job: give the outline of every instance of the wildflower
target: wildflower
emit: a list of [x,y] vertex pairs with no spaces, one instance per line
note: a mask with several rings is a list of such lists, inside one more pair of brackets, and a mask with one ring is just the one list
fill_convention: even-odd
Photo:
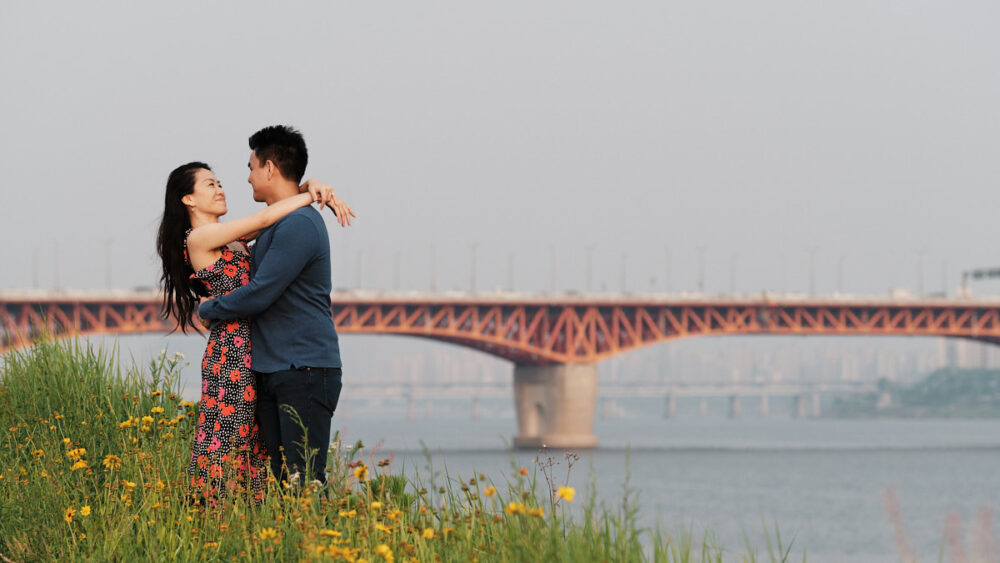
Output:
[[122,462],[121,458],[113,454],[109,454],[104,457],[103,463],[104,467],[109,470],[115,470],[120,468]]
[[376,529],[382,532],[389,533],[393,530],[390,527],[380,523],[376,523],[375,526]]
[[143,416],[141,419],[142,424],[145,425],[149,425],[153,424],[154,420],[152,417],[147,415],[148,416]]
[[342,518],[352,518],[357,515],[356,514],[356,510],[351,509],[353,510],[347,511],[339,511],[339,516]]
[[528,471],[525,467],[521,467],[518,471],[519,474],[523,476],[527,476],[528,475]]
[[569,502],[573,502],[575,494],[575,489],[572,487],[564,486],[560,486],[557,491],[556,495],[557,499],[564,499]]
[[48,478],[49,476],[48,472],[44,469],[42,469],[40,473],[40,476],[43,478]]
[[262,528],[258,534],[259,540],[264,540],[278,537],[277,531],[273,528]]
[[370,505],[370,509],[373,510],[377,510],[381,508],[382,507],[382,503],[378,501],[373,501]]
[[174,437],[174,434],[170,432],[167,432],[163,434],[162,433],[161,438],[162,440],[166,440],[170,439]]
[[77,461],[71,466],[71,470],[75,471],[81,469],[85,469],[89,466],[88,465],[86,461],[81,459]]
[[523,514],[526,512],[526,508],[524,504],[520,502],[511,501],[506,505],[505,512],[508,514],[513,514],[518,513]]
[[445,527],[442,531],[442,535],[446,538],[450,536],[451,534],[456,533],[454,529],[449,527]]
[[136,483],[126,480],[122,480],[121,483],[126,489],[130,491],[134,489],[136,487]]
[[404,512],[401,510],[397,509],[393,509],[387,516],[389,519],[394,521],[398,519],[398,517]]
[[388,545],[384,544],[379,544],[375,549],[376,554],[381,556],[388,562],[394,561],[394,557],[391,550]]
[[158,406],[151,408],[151,413],[156,414],[160,414],[164,413],[164,409],[161,407]]
[[544,507],[534,507],[529,509],[528,510],[528,515],[535,517],[544,517]]
[[320,532],[321,537],[322,536],[333,537],[340,537],[341,533],[338,531],[330,529],[325,529]]
[[204,548],[218,548],[220,544],[217,542],[212,541],[208,541],[204,543]]
[[69,438],[64,437],[62,440],[63,443],[67,445],[69,445],[71,441]]
[[187,408],[193,407],[195,403],[190,401],[181,401],[181,406]]
[[366,481],[368,474],[367,468],[363,463],[354,469],[354,474],[358,481]]
[[32,455],[38,458],[44,457],[44,452],[42,449],[40,449],[32,451]]
[[64,519],[67,523],[71,523],[75,514],[75,510],[71,507],[65,508]]
[[497,494],[497,489],[493,486],[489,486],[488,488],[484,490],[483,495],[487,497],[491,497]]
[[89,516],[91,513],[91,507],[88,505],[86,505],[80,508],[79,514],[82,516]]
[[49,431],[56,431],[57,429],[58,428],[54,425],[50,425],[49,429],[51,430]]
[[425,528],[422,533],[423,537],[428,540],[433,539],[435,535],[435,531],[431,528]]

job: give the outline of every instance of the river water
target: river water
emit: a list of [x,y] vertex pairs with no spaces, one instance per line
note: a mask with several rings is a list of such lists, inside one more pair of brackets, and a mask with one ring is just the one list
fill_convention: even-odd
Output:
[[[810,561],[899,561],[899,550],[883,497],[888,488],[896,492],[905,539],[921,561],[937,560],[943,544],[946,517],[958,513],[966,554],[973,550],[975,520],[981,508],[1000,509],[1000,420],[872,420],[794,419],[791,400],[772,396],[769,416],[761,417],[745,405],[742,419],[729,419],[724,398],[711,399],[704,417],[695,398],[679,397],[676,419],[664,418],[664,397],[616,398],[612,408],[601,407],[594,427],[601,446],[580,453],[567,481],[578,490],[578,505],[592,482],[600,501],[617,506],[626,481],[637,494],[640,523],[668,530],[691,529],[698,540],[706,530],[736,559],[748,541],[765,554],[764,521],[773,534],[776,523],[785,542],[794,537],[791,560],[800,560],[804,550]],[[344,394],[333,425],[347,443],[362,440],[371,459],[393,458],[393,466],[429,481],[431,473],[465,479],[484,473],[501,488],[517,467],[535,468],[537,459],[554,458],[562,482],[568,465],[561,452],[513,451],[506,446],[517,429],[512,398],[480,398],[475,409],[471,398],[416,399],[412,404],[401,397],[352,397],[350,373],[346,373]],[[123,339],[122,349],[140,359],[159,343],[155,340]],[[187,397],[198,395],[197,371],[188,369],[183,378]],[[197,356],[204,342],[193,341],[186,353]],[[993,518],[992,541],[1000,540],[1000,529]]]

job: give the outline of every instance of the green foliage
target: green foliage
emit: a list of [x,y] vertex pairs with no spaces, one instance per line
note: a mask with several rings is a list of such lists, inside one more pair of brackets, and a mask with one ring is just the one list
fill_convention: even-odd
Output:
[[[211,507],[191,502],[186,472],[198,406],[179,399],[176,384],[182,356],[163,353],[144,369],[120,369],[116,355],[71,341],[41,341],[33,349],[8,354],[0,379],[0,560],[200,560],[491,561],[723,561],[723,551],[706,536],[699,546],[687,530],[672,535],[639,528],[637,496],[626,481],[619,507],[598,505],[594,488],[579,496],[554,474],[554,460],[538,460],[533,470],[513,467],[508,482],[499,488],[484,477],[464,479],[430,473],[430,490],[419,478],[390,473],[389,460],[366,459],[362,444],[342,449],[338,438],[331,449],[328,486],[291,489],[269,480],[264,502],[257,507],[235,494]],[[571,501],[582,505],[579,511],[570,510]],[[576,458],[565,456],[569,469]],[[781,560],[788,555],[778,543]]]
[[835,401],[831,414],[841,416],[930,417],[983,418],[1000,416],[1000,370],[947,368],[935,371],[919,382],[911,385],[897,384],[885,379],[878,380],[878,393],[870,393],[857,396],[840,398]]

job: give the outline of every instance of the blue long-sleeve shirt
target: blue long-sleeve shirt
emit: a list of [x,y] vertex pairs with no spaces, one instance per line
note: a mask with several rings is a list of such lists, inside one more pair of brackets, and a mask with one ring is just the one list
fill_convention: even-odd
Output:
[[251,321],[252,351],[252,366],[255,371],[268,373],[300,367],[341,368],[338,336],[332,319],[330,295],[332,290],[330,246],[326,226],[318,211],[311,207],[304,207],[291,213],[259,234],[251,251],[250,282],[237,290],[201,304],[198,315],[211,321],[249,317]]

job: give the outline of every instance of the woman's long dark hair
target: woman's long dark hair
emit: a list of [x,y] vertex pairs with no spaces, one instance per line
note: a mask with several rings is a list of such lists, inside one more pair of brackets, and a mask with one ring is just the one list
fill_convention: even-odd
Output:
[[181,200],[183,196],[193,193],[196,172],[201,169],[211,170],[207,164],[199,162],[191,162],[178,167],[171,172],[167,180],[163,215],[157,237],[157,251],[162,260],[161,286],[163,295],[161,318],[168,319],[172,316],[177,320],[179,328],[185,333],[189,326],[200,333],[200,328],[191,320],[200,296],[208,296],[207,291],[201,283],[189,279],[194,272],[185,257],[185,235],[191,225],[188,209]]

